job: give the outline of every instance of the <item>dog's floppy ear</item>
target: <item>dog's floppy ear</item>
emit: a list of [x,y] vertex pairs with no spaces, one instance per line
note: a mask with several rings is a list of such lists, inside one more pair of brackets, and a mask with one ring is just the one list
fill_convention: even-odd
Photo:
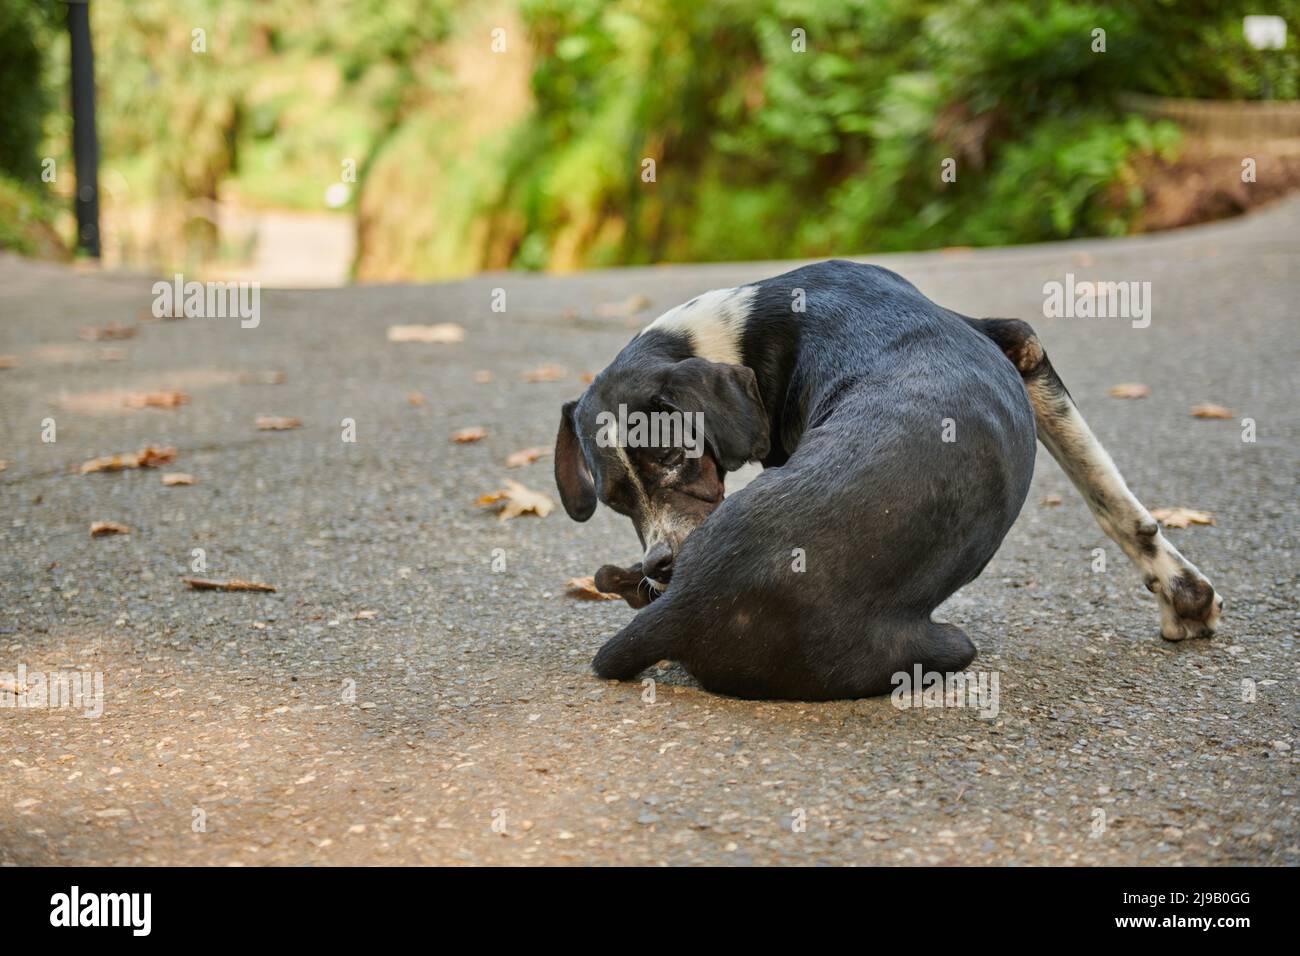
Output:
[[590,470],[576,433],[574,421],[574,412],[578,401],[573,400],[564,404],[554,454],[554,467],[556,482],[564,508],[571,518],[580,522],[588,520],[596,509],[597,499]]
[[735,471],[749,461],[765,458],[770,449],[768,418],[763,406],[754,371],[747,366],[712,362],[703,358],[695,357],[675,363],[670,370],[665,389],[674,405],[689,412],[702,412],[705,437],[724,471]]

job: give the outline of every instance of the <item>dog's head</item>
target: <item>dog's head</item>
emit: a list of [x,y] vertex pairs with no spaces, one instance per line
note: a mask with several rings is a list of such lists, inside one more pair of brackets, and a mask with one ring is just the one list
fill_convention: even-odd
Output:
[[725,474],[769,453],[769,429],[754,373],[748,367],[690,358],[675,362],[644,363],[616,361],[593,381],[581,398],[564,404],[555,450],[555,477],[565,510],[574,520],[585,521],[593,514],[598,500],[632,519],[644,549],[643,572],[655,585],[667,585],[680,544],[723,501]]

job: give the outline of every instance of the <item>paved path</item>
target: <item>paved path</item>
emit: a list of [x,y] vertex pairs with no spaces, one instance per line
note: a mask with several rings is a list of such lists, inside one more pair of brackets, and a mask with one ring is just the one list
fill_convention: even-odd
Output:
[[[1162,643],[1154,603],[1045,453],[1023,514],[987,571],[941,610],[977,640],[977,668],[1000,675],[1000,712],[994,720],[965,709],[899,711],[886,699],[824,704],[742,702],[704,694],[677,669],[660,672],[653,704],[639,686],[600,683],[587,669],[592,653],[632,613],[622,605],[564,598],[564,581],[636,552],[631,526],[608,510],[579,526],[559,512],[500,523],[474,503],[510,475],[553,495],[548,461],[508,472],[506,454],[552,441],[560,404],[629,337],[627,321],[598,315],[598,305],[642,293],[660,310],[702,290],[778,272],[774,263],[618,270],[565,278],[504,275],[445,285],[263,293],[258,329],[227,319],[137,322],[151,300],[149,281],[0,258],[0,352],[18,357],[0,385],[0,672],[82,669],[104,675],[104,714],[93,720],[69,710],[0,708],[0,863],[168,863],[1300,863],[1296,788],[1296,395],[1299,203],[1229,223],[1152,238],[881,257],[939,301],[971,315],[1023,316],[1035,324],[1078,403],[1145,503],[1212,510],[1218,524],[1169,533],[1226,596],[1227,616],[1214,642]],[[1155,314],[1147,330],[1116,319],[1042,319],[1044,281],[1083,278],[1151,281]],[[77,476],[71,465],[150,444],[176,446],[195,487],[162,487],[157,470]],[[272,581],[277,594],[191,592],[181,582],[195,548],[205,549],[208,577]],[[389,324],[445,321],[468,329],[461,345],[389,344]],[[122,408],[122,393],[183,388],[193,401],[174,410]],[[124,342],[84,343],[77,328],[114,322],[139,328]],[[548,361],[569,370],[561,381],[524,384],[521,374]],[[1135,380],[1153,389],[1141,402],[1107,398],[1108,386]],[[1232,421],[1193,420],[1187,409],[1203,401],[1233,409]],[[303,418],[297,431],[256,431],[261,413]],[[450,445],[451,430],[479,424],[490,433],[480,444]],[[131,535],[91,539],[91,522],[125,522]],[[507,313],[489,311],[493,287],[507,289]],[[341,442],[341,419],[355,419],[357,442]],[[1243,443],[1241,417],[1256,421],[1257,442]],[[1093,548],[1106,549],[1108,571],[1092,572]],[[57,442],[40,441],[45,418],[56,420]]]

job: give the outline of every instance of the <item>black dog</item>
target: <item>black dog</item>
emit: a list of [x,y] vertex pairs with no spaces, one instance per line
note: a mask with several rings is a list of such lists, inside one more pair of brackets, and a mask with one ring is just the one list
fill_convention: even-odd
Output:
[[[1034,431],[1080,490],[1103,528],[1137,566],[1162,607],[1162,634],[1169,640],[1212,635],[1222,602],[1207,579],[1168,543],[1086,425],[1028,324],[1014,320],[973,320],[941,308],[892,271],[833,260],[740,288],[709,292],[663,315],[629,343],[579,399],[563,406],[554,469],[564,508],[576,521],[588,520],[599,500],[633,519],[646,554],[628,573],[604,568],[601,576],[636,606],[656,597],[598,652],[593,667],[601,677],[629,679],[661,659],[678,660],[709,690],[748,698],[836,699],[877,695],[891,690],[891,676],[919,664],[927,671],[960,671],[975,657],[975,647],[959,628],[930,620],[934,608],[984,569],[1017,516],[1029,488],[1035,457]],[[647,442],[644,427],[623,435],[627,420],[648,421],[657,413],[662,422],[684,422],[672,441]],[[754,459],[767,469],[743,490],[723,499],[723,476]],[[647,591],[625,588],[644,574]],[[700,412],[704,434],[689,438]]]

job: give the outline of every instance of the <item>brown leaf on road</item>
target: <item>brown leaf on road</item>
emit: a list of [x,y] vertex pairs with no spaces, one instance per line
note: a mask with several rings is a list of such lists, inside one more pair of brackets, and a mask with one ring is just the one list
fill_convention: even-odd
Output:
[[1233,413],[1228,409],[1216,404],[1206,403],[1197,405],[1192,407],[1191,413],[1194,417],[1204,419],[1230,419],[1234,417]]
[[557,381],[562,379],[567,375],[567,371],[564,367],[553,364],[546,364],[522,374],[522,378],[525,382],[536,383]]
[[647,296],[637,293],[620,302],[604,303],[597,306],[595,310],[596,315],[603,318],[625,318],[634,316],[646,310],[652,302]]
[[1121,383],[1110,388],[1108,394],[1112,397],[1124,399],[1138,399],[1148,397],[1151,393],[1151,389],[1147,385],[1140,383]]
[[0,369],[9,369],[19,366],[19,360],[16,355],[5,354],[0,356]]
[[302,423],[301,419],[294,417],[264,416],[257,416],[256,425],[259,430],[288,430],[301,427]]
[[197,480],[193,475],[186,473],[166,473],[162,475],[161,481],[164,486],[185,486],[197,484]]
[[270,384],[274,385],[283,384],[287,381],[287,374],[280,370],[269,370],[260,372],[248,372],[240,373],[236,380],[241,384]]
[[1172,528],[1186,528],[1193,524],[1202,525],[1215,525],[1215,519],[1212,513],[1181,507],[1164,508],[1152,509],[1151,513],[1162,525]]
[[92,523],[89,534],[93,537],[100,537],[121,534],[127,534],[131,533],[131,528],[125,525],[115,522],[107,521],[99,521]]
[[566,584],[566,596],[581,600],[621,600],[621,595],[602,592],[596,588],[594,576],[571,578]]
[[359,610],[354,616],[354,620],[373,620],[377,618],[379,612],[372,610]]
[[176,459],[176,449],[172,447],[160,448],[149,446],[136,453],[126,453],[97,458],[82,464],[79,469],[81,474],[118,471],[126,469],[151,468],[170,463]]
[[505,463],[507,467],[512,468],[521,467],[532,463],[545,456],[552,454],[553,449],[548,446],[538,446],[514,452],[508,456]]
[[451,441],[460,444],[466,444],[478,442],[487,436],[487,430],[481,426],[473,426],[454,431],[451,436]]
[[394,325],[387,327],[387,341],[398,343],[450,344],[464,342],[465,332],[463,327],[453,322],[428,325],[413,324],[409,325]]
[[410,405],[414,407],[420,407],[424,405],[426,401],[424,395],[418,391],[410,391],[407,396],[407,400]]
[[506,488],[497,492],[481,496],[478,500],[479,505],[503,504],[499,511],[499,519],[503,521],[527,513],[531,513],[543,518],[553,510],[554,504],[547,496],[532,490],[511,479],[506,479]]
[[14,694],[18,694],[25,693],[28,689],[25,683],[19,684],[16,679],[7,676],[5,677],[0,677],[0,692]]
[[88,341],[121,340],[133,337],[138,330],[132,326],[125,326],[115,322],[111,322],[104,326],[83,326],[78,333],[79,338]]
[[474,377],[475,384],[489,384],[493,379],[492,373],[487,370],[480,370],[475,372]]
[[586,372],[581,375],[581,381],[585,384],[591,384],[594,380],[596,376],[596,373],[590,372]]
[[218,581],[188,577],[183,577],[181,580],[195,590],[248,591],[272,593],[277,591],[276,586],[263,583],[234,579],[227,581]]
[[1041,500],[1041,504],[1048,506],[1058,506],[1062,504],[1062,498],[1058,495],[1053,494],[1044,496]]
[[190,402],[190,396],[184,392],[169,389],[153,392],[131,394],[124,399],[124,404],[134,409],[151,408],[175,408]]

